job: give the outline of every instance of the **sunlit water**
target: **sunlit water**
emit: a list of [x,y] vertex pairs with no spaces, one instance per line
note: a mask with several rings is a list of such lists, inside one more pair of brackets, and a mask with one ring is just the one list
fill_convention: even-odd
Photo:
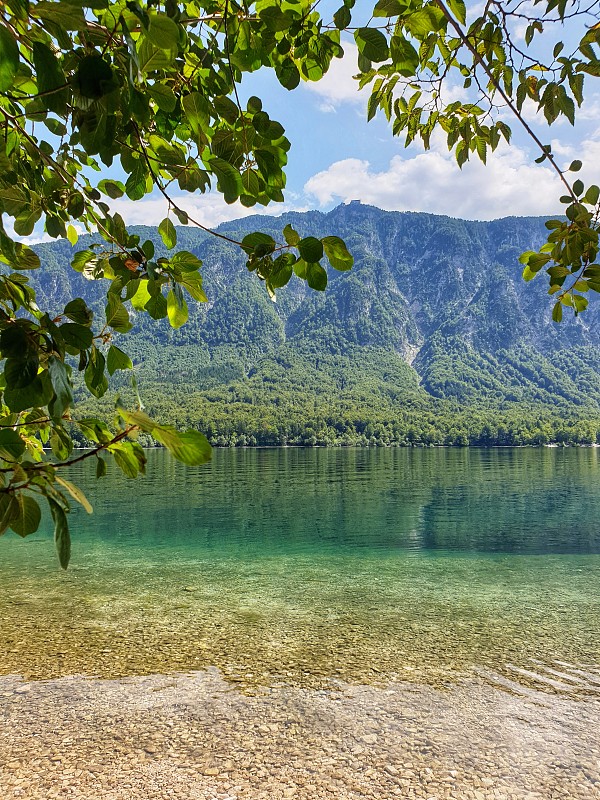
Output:
[[1,619],[0,671],[39,679],[79,673],[109,677],[216,666],[245,684],[288,678],[306,683],[333,676],[354,682],[398,677],[438,682],[455,679],[473,670],[498,673],[510,680],[579,693],[597,691],[600,632],[600,473],[597,450],[285,450],[215,451],[212,465],[190,470],[175,463],[163,451],[151,452],[147,477],[133,482],[115,472],[97,484],[86,464],[69,477],[84,486],[96,509],[93,517],[78,509],[72,516],[73,560],[67,574],[57,568],[48,530],[23,541],[10,534],[0,542]]
[[[72,514],[73,558],[66,574],[57,568],[49,527],[23,542],[10,533],[0,541],[0,673],[29,681],[75,675],[101,678],[202,672],[216,667],[225,680],[250,697],[266,692],[335,691],[351,686],[421,692],[417,706],[431,716],[445,695],[442,727],[455,738],[492,706],[511,719],[545,720],[545,742],[564,736],[578,718],[582,744],[572,755],[583,775],[581,797],[597,791],[598,753],[592,753],[600,694],[600,463],[597,449],[431,450],[215,450],[212,464],[194,470],[177,465],[163,451],[151,452],[147,477],[132,482],[114,471],[97,484],[87,464],[68,476],[85,489],[96,510],[90,518],[81,509]],[[566,770],[540,797],[580,796],[573,769]],[[46,684],[40,698],[61,697],[58,684]],[[460,720],[450,698],[462,696]],[[8,696],[16,686],[14,677],[4,680]],[[465,711],[464,697],[474,698],[472,712]],[[11,723],[26,731],[22,716]]]

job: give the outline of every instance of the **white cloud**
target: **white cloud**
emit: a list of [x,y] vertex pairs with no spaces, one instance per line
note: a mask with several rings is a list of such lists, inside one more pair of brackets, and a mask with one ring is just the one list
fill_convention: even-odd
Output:
[[[214,228],[224,222],[241,218],[256,214],[275,216],[288,211],[306,211],[307,207],[290,202],[284,204],[276,203],[268,207],[258,206],[246,208],[239,203],[229,205],[225,203],[221,196],[215,193],[208,193],[204,195],[193,195],[173,196],[173,201],[195,221],[208,228]],[[120,214],[127,225],[145,225],[156,226],[167,216],[168,204],[164,197],[150,198],[133,201],[123,198],[111,202],[111,210]],[[171,214],[173,221],[178,224],[176,218]]]
[[359,92],[359,84],[353,77],[358,71],[357,63],[358,53],[357,46],[352,42],[343,41],[344,57],[340,59],[333,59],[327,73],[320,81],[303,84],[304,88],[318,96],[320,100],[319,109],[325,112],[335,112],[338,106],[343,103],[351,103],[366,106],[370,90],[368,86]]
[[[557,198],[564,192],[558,176],[548,164],[536,165],[531,154],[516,145],[501,145],[495,153],[488,154],[487,166],[474,157],[459,170],[452,154],[448,152],[443,139],[438,134],[432,143],[432,150],[411,157],[393,156],[387,169],[373,170],[369,161],[351,158],[333,163],[329,168],[311,177],[305,185],[305,192],[316,199],[322,207],[339,201],[348,202],[356,199],[387,210],[431,212],[469,219],[491,219],[512,215],[545,215],[558,213],[562,207]],[[569,147],[553,141],[553,151],[566,160],[560,166],[566,169],[574,156],[583,160],[583,169],[579,175],[587,186],[591,183],[600,184],[598,169],[600,162],[600,131],[576,147]]]
[[557,139],[552,139],[550,143],[552,150],[552,154],[556,156],[562,156],[566,158],[570,159],[574,156],[575,150],[573,146],[569,144],[564,143]]
[[437,142],[434,150],[407,159],[397,155],[392,158],[387,169],[379,172],[373,170],[368,161],[350,158],[332,164],[328,169],[313,176],[305,185],[305,191],[316,198],[322,207],[338,200],[348,202],[354,199],[388,210],[411,211],[423,211],[470,219],[490,219],[512,215],[538,215],[556,213],[560,208],[558,197],[561,193],[558,179],[549,167],[532,164],[526,152],[515,146],[505,146],[489,156],[487,167],[475,159],[469,162],[460,170],[451,155]]
[[[273,203],[270,207],[256,206],[252,208],[245,208],[239,203],[227,205],[219,194],[213,193],[202,195],[173,195],[173,201],[196,221],[206,228],[213,229],[225,222],[242,218],[252,215],[278,216],[289,211],[307,212],[311,208],[306,203],[298,202],[301,198],[292,192],[288,192],[288,203]],[[156,226],[168,215],[168,203],[164,198],[152,196],[133,202],[126,197],[111,201],[111,211],[119,213],[127,226],[139,225]],[[16,240],[32,245],[56,241],[41,229],[41,222],[29,237],[20,237],[14,234],[9,217],[4,223],[8,234]],[[87,232],[81,224],[73,223],[78,234],[82,235]],[[175,225],[180,224],[171,211],[171,218]],[[191,219],[189,225],[193,227]]]
[[581,106],[581,107],[576,110],[576,118],[580,121],[589,121],[596,122],[600,117],[600,95],[596,93],[584,97],[584,101]]

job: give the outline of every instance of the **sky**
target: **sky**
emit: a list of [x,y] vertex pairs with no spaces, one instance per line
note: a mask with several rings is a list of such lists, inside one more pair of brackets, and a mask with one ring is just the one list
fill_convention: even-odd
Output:
[[[519,128],[518,121],[507,120],[513,129],[513,144],[500,147],[483,166],[475,157],[459,170],[442,134],[433,137],[431,149],[426,152],[418,143],[405,149],[403,139],[394,136],[383,115],[366,122],[367,89],[360,93],[352,76],[356,73],[356,46],[352,40],[345,41],[345,59],[335,60],[328,74],[319,83],[304,83],[293,92],[283,89],[270,73],[252,75],[244,86],[245,93],[260,96],[269,115],[283,124],[292,146],[288,157],[286,203],[247,209],[236,203],[229,207],[214,194],[201,196],[179,195],[178,202],[204,224],[212,226],[226,220],[254,213],[280,214],[287,210],[329,210],[337,205],[355,200],[387,210],[428,212],[464,218],[488,220],[506,216],[549,215],[560,213],[561,185],[550,167],[533,163],[539,153]],[[585,164],[581,176],[585,183],[600,182],[597,167],[600,162],[600,84],[595,92],[593,78],[587,77],[587,96],[574,128],[565,119],[549,128],[532,103],[526,110],[528,120],[544,143],[550,143],[562,166],[580,158]],[[128,223],[159,223],[167,208],[160,198],[150,197],[134,204],[124,199],[114,204]],[[460,89],[450,88],[460,98]]]
[[[240,96],[259,95],[270,116],[282,123],[291,142],[284,204],[246,209],[238,203],[228,206],[216,193],[190,195],[174,189],[172,198],[202,224],[213,227],[224,221],[258,213],[278,215],[289,210],[328,209],[355,200],[387,210],[428,212],[462,218],[486,220],[515,215],[554,215],[562,211],[558,198],[563,193],[556,174],[546,165],[535,165],[534,160],[539,154],[530,140],[521,132],[518,121],[506,119],[513,129],[513,143],[499,147],[484,166],[475,157],[459,170],[442,134],[433,137],[431,150],[425,152],[419,143],[405,148],[402,138],[395,137],[383,115],[366,122],[367,89],[359,93],[355,79],[357,49],[349,36],[343,41],[346,57],[334,60],[328,73],[319,83],[303,83],[291,93],[280,86],[271,71],[261,71],[245,77]],[[549,128],[532,103],[526,109],[527,119],[544,143],[550,143],[561,164],[567,165],[576,157],[585,163],[580,177],[587,183],[600,183],[600,81],[586,77],[586,97],[574,128],[564,119]],[[127,224],[158,224],[167,214],[166,200],[157,195],[150,195],[136,203],[124,198],[111,203],[113,209],[121,214]],[[460,99],[464,90],[452,85],[448,88],[453,98]],[[515,30],[515,36],[522,39],[524,31]]]

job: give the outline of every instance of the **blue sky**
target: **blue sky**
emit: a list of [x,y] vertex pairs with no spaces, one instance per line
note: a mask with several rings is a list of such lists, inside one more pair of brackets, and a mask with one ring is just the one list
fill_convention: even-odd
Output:
[[[356,199],[389,210],[408,210],[432,212],[471,219],[490,219],[511,215],[546,215],[559,213],[561,188],[551,168],[533,163],[538,154],[517,123],[507,118],[514,132],[513,145],[501,148],[489,158],[487,168],[475,159],[459,170],[442,137],[434,137],[431,150],[426,152],[417,144],[405,150],[403,140],[394,137],[383,116],[366,123],[367,92],[359,93],[352,76],[356,71],[356,47],[349,38],[345,43],[347,54],[343,60],[335,60],[330,71],[321,82],[302,85],[291,93],[281,87],[270,73],[255,74],[246,79],[245,93],[260,95],[267,111],[284,125],[292,146],[289,156],[286,204],[247,210],[236,204],[228,207],[215,195],[196,197],[183,196],[178,201],[204,223],[211,225],[250,213],[280,214],[283,210],[330,209],[340,203]],[[565,165],[575,158],[584,160],[583,180],[587,183],[600,181],[597,166],[600,162],[600,86],[595,90],[596,79],[587,76],[586,99],[574,128],[565,120],[549,128],[532,103],[526,110],[528,120]],[[133,204],[126,200],[117,202],[118,209],[129,223],[159,222],[167,208],[160,198],[151,197]],[[461,89],[449,87],[460,98]]]

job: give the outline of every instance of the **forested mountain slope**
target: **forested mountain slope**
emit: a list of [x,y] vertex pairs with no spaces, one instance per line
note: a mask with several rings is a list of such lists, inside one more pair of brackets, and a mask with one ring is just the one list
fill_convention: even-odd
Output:
[[[355,267],[348,273],[331,272],[326,293],[315,293],[293,279],[272,303],[259,280],[246,270],[244,257],[237,247],[192,229],[178,228],[178,245],[201,257],[208,304],[190,303],[190,320],[179,332],[138,314],[125,348],[133,356],[142,398],[154,413],[205,427],[214,438],[270,442],[373,439],[424,441],[517,443],[515,431],[555,426],[537,439],[554,438],[559,421],[600,418],[600,316],[593,304],[583,317],[552,323],[545,281],[522,282],[518,255],[545,241],[543,219],[511,217],[493,222],[470,222],[426,214],[386,212],[354,202],[329,212],[289,213],[277,218],[255,216],[222,225],[220,230],[237,239],[256,229],[270,233],[277,239],[288,222],[303,236],[341,235],[355,256]],[[103,284],[87,281],[68,267],[73,248],[66,241],[37,246],[46,268],[35,278],[45,303],[59,311],[74,291],[102,308]],[[159,244],[153,229],[139,229],[138,234]],[[584,438],[596,437],[587,425]]]

